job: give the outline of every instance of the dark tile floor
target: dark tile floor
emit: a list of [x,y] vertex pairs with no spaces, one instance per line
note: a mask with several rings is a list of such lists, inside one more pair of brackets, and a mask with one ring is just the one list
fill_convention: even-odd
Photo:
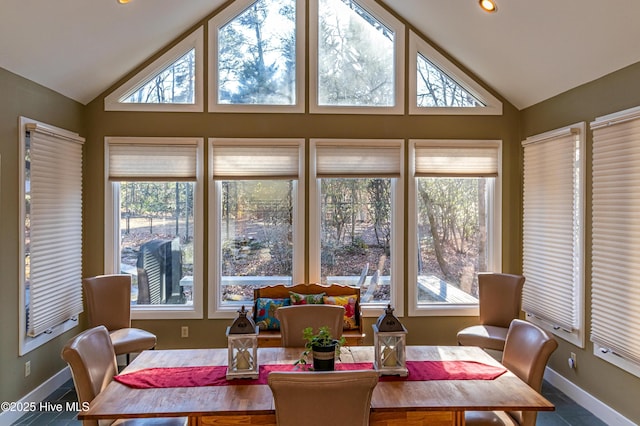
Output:
[[[577,404],[563,393],[544,381],[542,391],[543,395],[555,405],[556,410],[552,412],[542,412],[538,414],[537,426],[607,426],[604,422],[600,420],[584,408]],[[77,412],[64,410],[60,412],[33,412],[25,415],[10,426],[43,426],[47,425],[64,426],[81,426],[81,422],[76,419]],[[46,400],[63,405],[67,402],[77,402],[73,381],[69,380],[49,396]]]

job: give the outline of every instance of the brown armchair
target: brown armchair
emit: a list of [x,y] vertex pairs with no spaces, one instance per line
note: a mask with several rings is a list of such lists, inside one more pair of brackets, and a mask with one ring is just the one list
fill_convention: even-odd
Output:
[[339,339],[342,335],[344,324],[344,318],[345,310],[342,306],[321,304],[307,304],[281,307],[277,309],[276,316],[280,322],[281,338],[282,346],[287,347],[304,347],[306,342],[303,337],[303,330],[308,327],[312,327],[316,332],[322,326],[328,326],[334,339]]
[[512,320],[519,318],[521,309],[522,292],[525,280],[525,276],[499,273],[482,273],[478,275],[479,297],[479,325],[471,326],[459,331],[457,335],[458,344],[465,346],[475,346],[500,351],[504,349],[507,333]]
[[[532,323],[517,319],[512,321],[506,339],[502,364],[536,391],[540,393],[544,373],[548,360],[558,345],[554,338]],[[510,412],[492,411],[470,411],[465,413],[465,424],[469,426],[502,425],[535,426],[536,422],[537,411],[514,411]]]
[[[373,390],[378,382],[378,372],[371,370],[361,371],[303,372],[271,372],[268,377],[268,384],[272,391],[275,403],[276,422],[278,426],[325,426],[329,424],[333,426],[365,426],[369,424],[370,407]],[[318,407],[331,412],[328,417],[319,415]]]
[[89,327],[95,327],[103,324],[109,332],[116,355],[126,354],[126,362],[129,363],[129,354],[155,348],[157,336],[147,331],[131,327],[131,276],[125,274],[103,275],[83,279],[83,286],[86,302]]
[[[80,404],[89,403],[110,383],[118,372],[115,354],[108,331],[104,326],[98,326],[93,328],[86,330],[70,340],[63,348],[61,356],[69,365]],[[122,426],[151,424],[161,426],[181,426],[186,425],[186,418],[163,418],[161,419],[150,419],[145,423],[143,419],[109,421],[83,420],[83,426],[103,426],[110,424]]]

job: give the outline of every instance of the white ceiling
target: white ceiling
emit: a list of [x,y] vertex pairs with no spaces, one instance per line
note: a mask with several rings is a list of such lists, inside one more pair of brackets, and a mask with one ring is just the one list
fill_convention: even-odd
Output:
[[[427,37],[520,109],[524,108],[636,62],[640,62],[640,50],[637,46],[640,35],[640,1],[636,0],[498,0],[498,13],[490,14],[480,11],[476,0],[386,0],[386,4],[394,9]],[[134,0],[126,5],[119,5],[116,0],[0,0],[0,67],[34,81],[84,104],[88,103],[128,72],[200,20],[223,4],[225,0]]]

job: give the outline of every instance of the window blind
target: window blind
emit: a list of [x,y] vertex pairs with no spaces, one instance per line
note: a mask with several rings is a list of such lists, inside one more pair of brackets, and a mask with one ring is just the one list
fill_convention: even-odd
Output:
[[591,123],[593,134],[593,155],[592,246],[592,291],[591,340],[602,347],[636,364],[640,364],[640,287],[636,278],[640,275],[640,225],[637,218],[640,207],[640,107],[622,113],[600,118]]
[[492,141],[469,141],[447,140],[425,140],[415,142],[415,177],[498,177],[499,161],[499,143]]
[[108,138],[109,180],[114,181],[163,181],[169,179],[173,181],[195,181],[197,177],[197,151],[198,139],[148,138],[135,138],[135,141],[127,138]]
[[523,237],[523,273],[526,278],[523,294],[523,311],[570,332],[580,328],[578,301],[582,278],[581,232],[582,226],[581,201],[579,174],[580,139],[582,135],[579,127],[569,127],[528,138],[524,142]]
[[82,145],[84,140],[76,135],[59,133],[46,126],[29,122],[26,127],[30,140],[30,217],[29,312],[27,326],[27,335],[34,337],[80,314],[83,310],[81,281],[82,275]]
[[389,177],[396,178],[401,176],[402,142],[395,140],[316,140],[315,145],[316,177],[321,178],[352,177]]
[[238,140],[230,141],[213,139],[211,143],[211,168],[212,178],[216,180],[231,180],[254,179],[258,177],[262,179],[295,179],[299,178],[300,158],[299,142],[270,140],[260,141],[242,141]]

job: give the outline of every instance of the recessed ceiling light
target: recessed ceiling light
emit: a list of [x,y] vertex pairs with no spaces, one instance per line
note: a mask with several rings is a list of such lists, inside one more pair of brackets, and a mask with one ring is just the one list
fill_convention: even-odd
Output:
[[130,0],[117,0],[119,4],[126,4],[130,2]]
[[494,0],[479,0],[480,7],[484,10],[488,12],[492,13],[497,11],[497,6]]

